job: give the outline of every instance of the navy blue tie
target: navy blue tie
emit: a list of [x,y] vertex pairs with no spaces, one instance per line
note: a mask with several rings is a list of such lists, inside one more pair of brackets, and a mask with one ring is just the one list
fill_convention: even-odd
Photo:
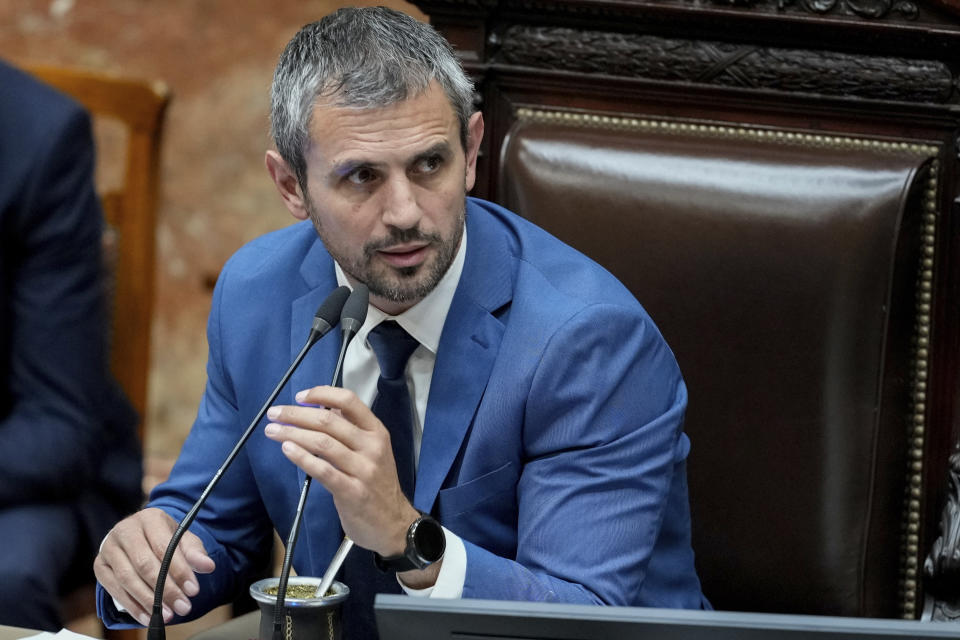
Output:
[[[415,465],[411,401],[406,381],[405,370],[409,358],[419,343],[394,321],[384,321],[369,333],[368,340],[376,355],[381,371],[377,386],[377,395],[371,409],[389,431],[401,489],[412,503],[415,486]],[[377,638],[373,614],[373,598],[376,593],[399,593],[401,590],[394,575],[381,573],[374,565],[373,553],[366,549],[355,547],[345,561],[341,574],[342,581],[352,590],[344,605],[343,614],[344,640],[362,640]]]
[[377,357],[381,371],[377,386],[377,395],[372,406],[373,412],[385,425],[389,431],[401,489],[412,503],[415,483],[415,461],[411,403],[405,376],[407,361],[420,343],[394,321],[384,321],[370,332],[368,340]]

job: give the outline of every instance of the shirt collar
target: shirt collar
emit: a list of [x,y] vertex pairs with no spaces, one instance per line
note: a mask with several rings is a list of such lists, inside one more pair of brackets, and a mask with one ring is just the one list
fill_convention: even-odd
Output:
[[[370,330],[385,320],[390,319],[396,320],[406,331],[432,353],[436,355],[443,327],[464,267],[467,241],[466,225],[464,228],[460,244],[455,257],[449,268],[435,288],[421,301],[397,316],[389,316],[371,304],[368,308],[367,318],[357,335],[360,340],[365,340]],[[335,260],[335,268],[338,285],[349,285],[346,277],[339,264]]]

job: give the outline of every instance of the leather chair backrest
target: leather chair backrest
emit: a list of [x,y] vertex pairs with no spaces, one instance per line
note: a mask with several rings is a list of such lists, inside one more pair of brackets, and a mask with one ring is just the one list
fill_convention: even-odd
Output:
[[688,466],[697,563],[706,595],[719,609],[895,617],[903,589],[906,530],[911,517],[906,492],[917,479],[911,475],[910,431],[924,372],[917,364],[924,236],[921,225],[930,161],[936,149],[806,133],[522,110],[501,147],[498,200],[598,261],[624,282],[650,312],[675,353],[690,390],[686,429],[693,443]]

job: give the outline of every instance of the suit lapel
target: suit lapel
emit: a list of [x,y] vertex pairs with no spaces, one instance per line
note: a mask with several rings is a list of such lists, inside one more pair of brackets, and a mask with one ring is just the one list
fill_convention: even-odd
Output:
[[504,325],[491,313],[511,301],[514,270],[513,253],[492,215],[469,202],[467,218],[467,254],[463,271],[441,335],[425,418],[414,504],[419,509],[429,512],[462,444],[482,398],[502,339]]
[[[319,239],[317,239],[301,264],[300,273],[308,288],[306,293],[293,301],[291,308],[290,347],[291,360],[297,356],[305,344],[315,313],[322,302],[337,285],[333,263]],[[330,332],[313,347],[291,379],[289,386],[291,393],[314,386],[330,384],[339,348],[339,328]]]
[[[300,567],[318,575],[325,569],[330,555],[339,543],[341,532],[338,523],[331,496],[321,484],[313,481],[303,516],[300,541],[296,555]],[[300,274],[309,289],[306,293],[293,301],[291,308],[290,347],[291,362],[301,351],[306,341],[315,312],[326,297],[337,285],[333,263],[319,239],[317,238],[301,265]],[[338,326],[314,345],[288,383],[288,394],[283,394],[277,399],[286,397],[292,403],[295,392],[315,386],[330,384],[340,345],[340,334]],[[303,486],[307,474],[298,467],[297,474],[299,489]],[[291,504],[291,517],[295,506]]]

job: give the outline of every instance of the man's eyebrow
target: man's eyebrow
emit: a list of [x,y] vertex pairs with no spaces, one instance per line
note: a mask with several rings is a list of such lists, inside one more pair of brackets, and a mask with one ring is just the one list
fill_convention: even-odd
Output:
[[414,155],[412,160],[415,162],[434,155],[447,156],[451,154],[451,145],[446,141],[438,142],[427,149]]

